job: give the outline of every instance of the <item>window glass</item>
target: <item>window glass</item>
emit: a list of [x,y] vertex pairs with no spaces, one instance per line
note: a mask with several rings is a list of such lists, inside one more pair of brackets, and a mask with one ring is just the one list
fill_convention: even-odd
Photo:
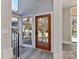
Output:
[[77,42],[77,7],[71,7],[70,10],[70,15],[72,22],[72,42]]
[[23,44],[27,44],[32,45],[32,18],[25,18],[23,19],[22,30],[22,40]]
[[18,11],[18,0],[12,0],[12,10],[14,11]]
[[17,27],[18,27],[18,19],[17,18],[13,18],[12,16],[12,26]]

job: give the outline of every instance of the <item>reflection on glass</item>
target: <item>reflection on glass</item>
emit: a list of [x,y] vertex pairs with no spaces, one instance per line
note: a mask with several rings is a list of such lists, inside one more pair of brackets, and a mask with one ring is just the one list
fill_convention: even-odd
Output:
[[72,38],[76,38],[77,36],[77,21],[72,21]]
[[13,55],[16,59],[17,58],[19,54],[18,53],[18,48],[19,50],[18,45],[19,47],[18,39],[19,41],[18,34],[18,19],[13,17],[12,18],[12,27],[11,36],[12,40],[11,38],[11,44],[13,45],[11,45],[13,49]]
[[78,7],[74,6],[70,8],[70,14],[72,22],[72,42],[77,42],[77,8]]
[[24,18],[23,21],[23,30],[22,28],[23,34],[22,32],[23,39],[23,43],[26,44],[32,44],[31,40],[32,36],[32,22],[31,18]]
[[48,41],[48,18],[46,17],[41,17],[43,18],[38,18],[38,44],[45,45],[47,45]]
[[17,41],[18,37],[17,39],[17,33],[15,31],[19,32],[18,31],[18,19],[13,17],[12,18],[12,34],[11,32],[12,38],[12,46],[13,48],[15,44],[13,44]]

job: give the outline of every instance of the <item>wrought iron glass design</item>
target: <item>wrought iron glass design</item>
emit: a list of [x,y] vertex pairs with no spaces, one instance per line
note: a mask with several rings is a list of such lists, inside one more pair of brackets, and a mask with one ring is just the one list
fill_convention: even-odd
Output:
[[45,45],[43,46],[47,45],[48,41],[48,17],[41,17],[43,18],[38,18],[38,30],[37,28],[38,32],[38,44]]
[[76,38],[77,36],[77,21],[72,21],[72,38]]
[[12,31],[12,42],[11,42],[13,49],[13,54],[14,58],[20,57],[19,56],[19,35],[16,31]]
[[12,18],[12,25],[11,38],[11,44],[13,45],[11,45],[13,49],[13,55],[15,59],[18,57],[19,57],[19,36],[18,29],[19,31],[18,26],[18,19],[16,18]]

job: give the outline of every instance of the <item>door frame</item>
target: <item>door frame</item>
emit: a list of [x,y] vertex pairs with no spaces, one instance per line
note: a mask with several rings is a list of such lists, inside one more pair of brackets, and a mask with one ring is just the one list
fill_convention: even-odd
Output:
[[[38,48],[43,49],[49,51],[51,51],[51,14],[43,14],[45,15],[41,15],[35,16],[35,47]],[[37,46],[38,41],[37,43],[38,40],[37,33],[37,26],[38,22],[37,24],[37,19],[41,17],[48,17],[48,47],[45,48],[38,45]]]

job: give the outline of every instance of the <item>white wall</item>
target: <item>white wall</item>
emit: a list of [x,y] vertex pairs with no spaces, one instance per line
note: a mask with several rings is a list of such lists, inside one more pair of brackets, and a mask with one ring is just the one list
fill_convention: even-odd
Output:
[[2,6],[1,11],[1,52],[2,58],[0,59],[11,59],[12,55],[11,41],[11,0],[2,0],[1,3],[1,8]]
[[53,11],[53,0],[38,0],[36,1],[35,2],[35,9],[34,13],[37,14],[46,12],[50,12]]
[[54,0],[53,4],[54,6],[54,12],[53,10],[54,14],[54,19],[53,17],[54,21],[53,24],[54,22],[54,43],[53,41],[54,47],[54,59],[62,59],[62,24],[63,26],[62,21],[62,12],[63,4],[63,0]]
[[[35,16],[39,15],[50,14],[51,14],[51,25],[54,25],[53,24],[53,0],[36,0],[30,1],[26,0],[28,1],[24,0],[20,0],[21,5],[19,6],[20,8],[19,12],[25,16],[22,17],[32,17],[33,24],[32,22],[33,25],[32,28],[33,29],[32,32],[33,33],[32,38],[33,38],[32,41],[32,45],[35,49]],[[51,50],[53,53],[54,46],[52,42],[54,41],[53,32],[53,27],[51,26],[51,33],[52,31],[51,36]]]

